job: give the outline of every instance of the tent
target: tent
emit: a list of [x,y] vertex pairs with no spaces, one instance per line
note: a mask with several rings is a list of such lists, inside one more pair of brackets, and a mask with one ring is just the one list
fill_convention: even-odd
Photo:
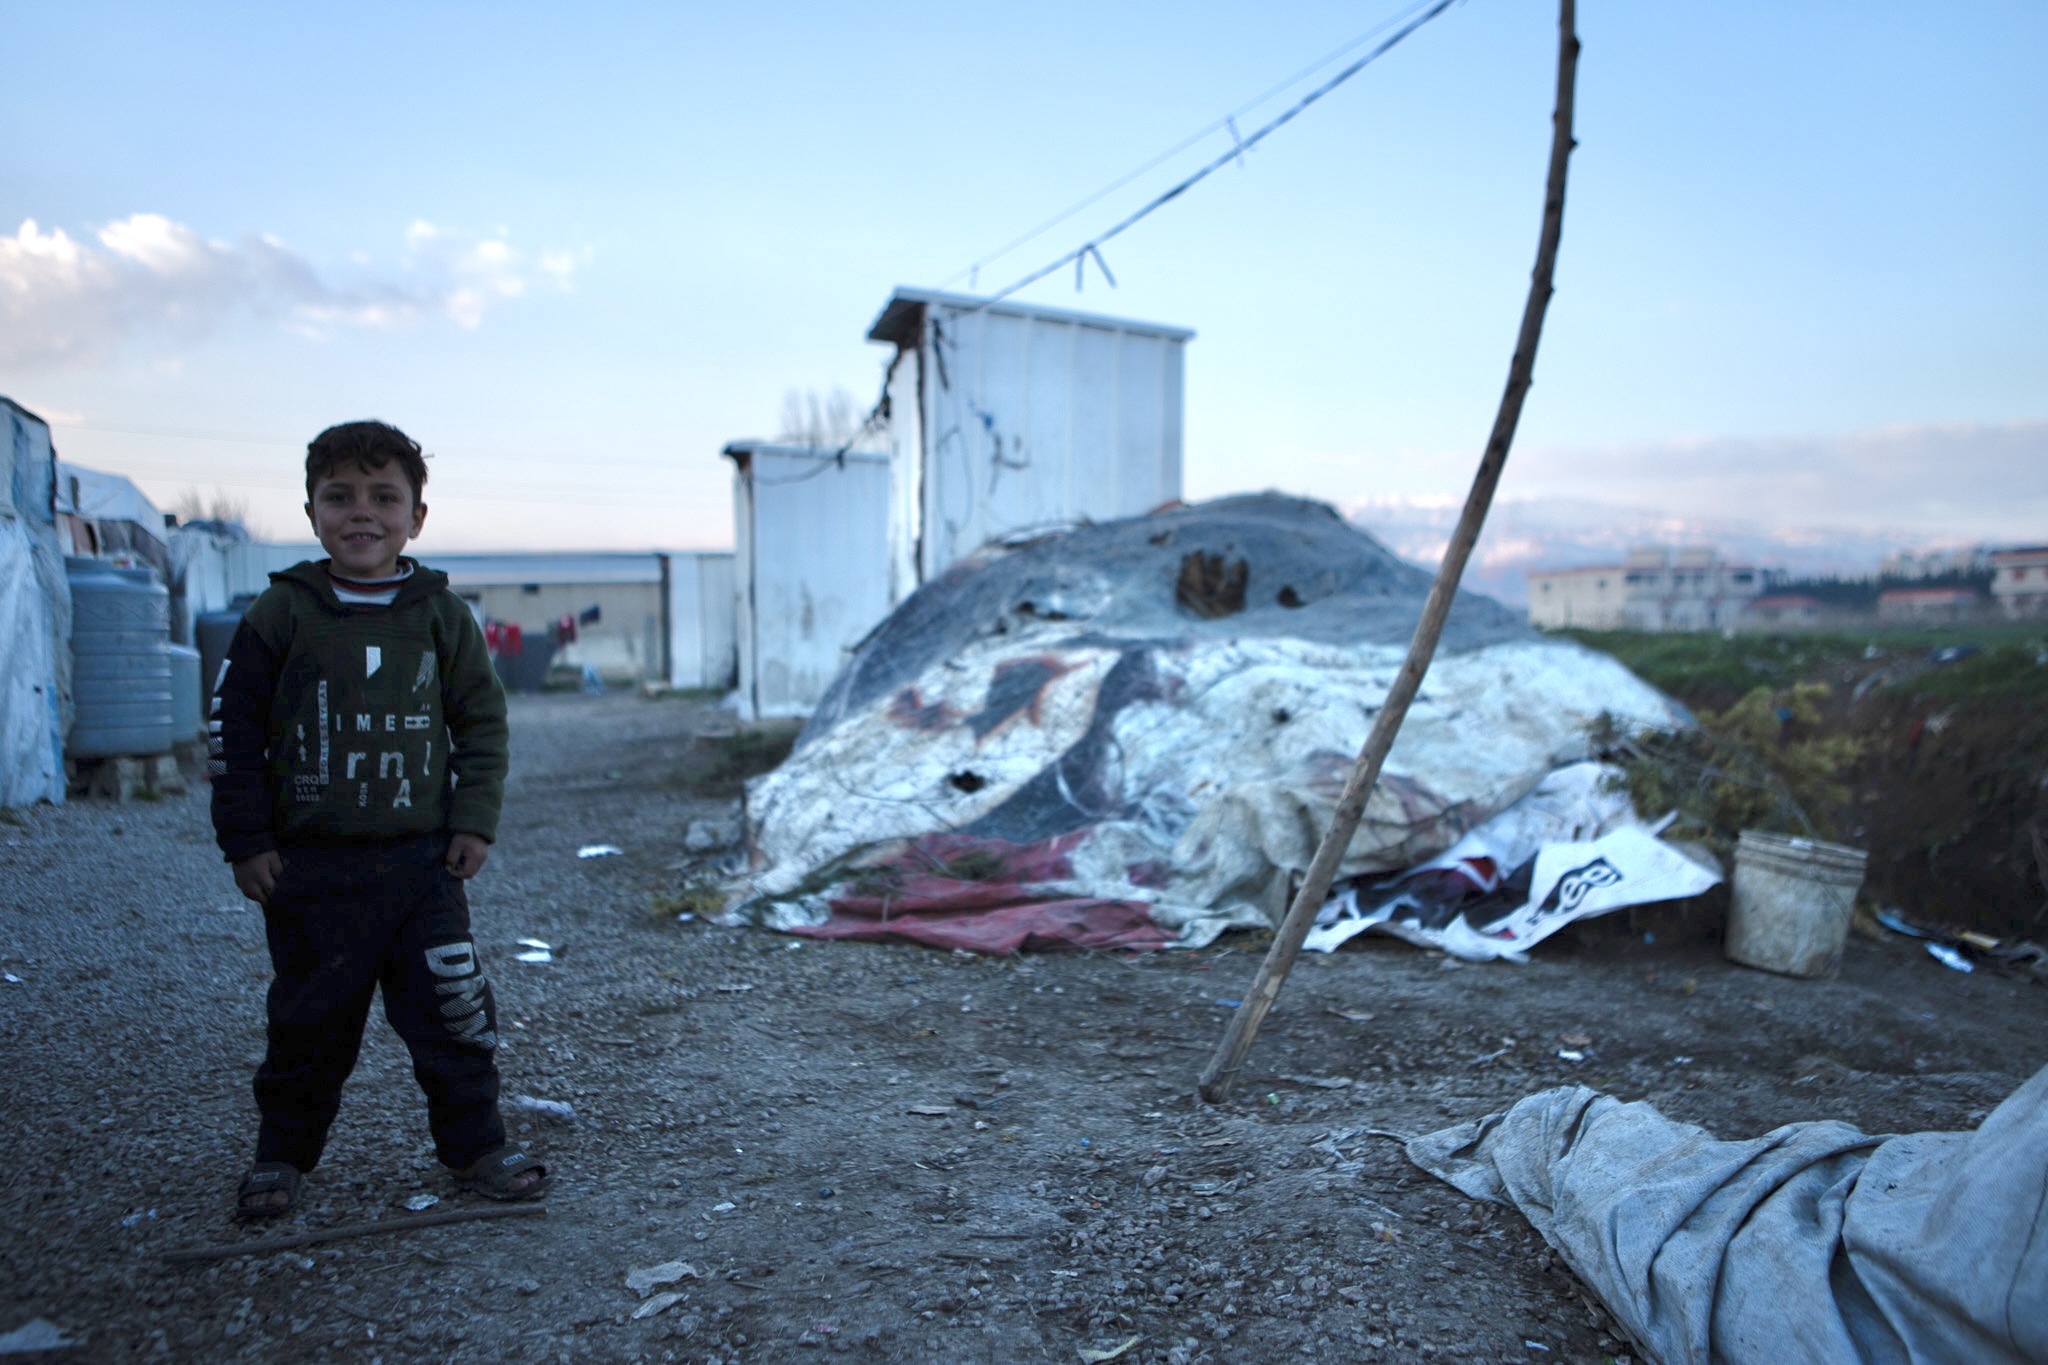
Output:
[[7,644],[0,652],[0,808],[43,801],[62,802],[64,795],[63,741],[71,723],[71,605],[55,521],[55,462],[47,423],[9,400],[0,397],[0,640]]

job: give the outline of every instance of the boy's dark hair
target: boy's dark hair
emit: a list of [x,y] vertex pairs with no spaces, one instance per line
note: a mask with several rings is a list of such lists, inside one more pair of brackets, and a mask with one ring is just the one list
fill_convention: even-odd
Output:
[[354,463],[366,471],[378,470],[396,461],[404,471],[411,486],[415,505],[421,503],[427,470],[421,446],[395,427],[379,421],[368,420],[339,424],[326,429],[309,443],[305,467],[307,495],[311,501],[316,483],[345,464]]

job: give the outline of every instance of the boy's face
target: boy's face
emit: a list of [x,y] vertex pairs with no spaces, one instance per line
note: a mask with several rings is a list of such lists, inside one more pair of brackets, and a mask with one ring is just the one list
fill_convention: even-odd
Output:
[[320,542],[338,573],[357,578],[387,578],[397,572],[397,560],[406,543],[420,534],[428,509],[424,503],[415,503],[413,490],[401,466],[395,461],[375,470],[345,462],[317,480],[306,512]]

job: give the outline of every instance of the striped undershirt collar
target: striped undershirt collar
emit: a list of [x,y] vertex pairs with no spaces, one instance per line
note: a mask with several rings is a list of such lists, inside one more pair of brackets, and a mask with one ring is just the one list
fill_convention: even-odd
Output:
[[388,606],[394,602],[400,587],[415,572],[416,564],[409,560],[401,559],[399,572],[391,576],[374,579],[349,578],[334,572],[331,561],[326,564],[326,576],[337,600],[346,605],[371,605]]

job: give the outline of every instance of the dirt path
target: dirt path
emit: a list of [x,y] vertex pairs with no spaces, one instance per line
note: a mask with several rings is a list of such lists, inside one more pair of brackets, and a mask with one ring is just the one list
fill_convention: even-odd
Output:
[[[2048,1058],[2048,991],[1987,971],[1958,976],[1905,943],[1853,942],[1840,980],[1802,983],[1728,966],[1699,934],[1649,914],[1568,929],[1527,966],[1464,966],[1385,940],[1303,962],[1266,1027],[1235,1105],[1210,1109],[1191,1098],[1193,1079],[1258,961],[1250,944],[1179,954],[981,960],[895,945],[824,945],[650,914],[694,864],[683,843],[691,821],[727,812],[706,712],[685,702],[551,696],[515,702],[515,772],[501,844],[474,891],[476,931],[501,1002],[507,1093],[573,1105],[576,1120],[511,1115],[557,1172],[546,1216],[425,1229],[193,1266],[166,1265],[164,1250],[399,1216],[414,1195],[467,1206],[432,1160],[403,1049],[375,1022],[328,1155],[290,1229],[238,1230],[226,1215],[254,1130],[247,1076],[262,1047],[263,936],[212,851],[202,791],[158,803],[40,808],[0,827],[0,969],[0,1053],[6,1060],[0,1224],[0,1334],[40,1316],[73,1335],[72,1360],[782,1361],[834,1354],[867,1360],[1066,1361],[1137,1338],[1125,1362],[1369,1360],[1599,1361],[1626,1350],[1516,1214],[1472,1203],[1408,1167],[1395,1144],[1363,1129],[1415,1133],[1488,1112],[1543,1086],[1584,1082],[1735,1137],[1799,1118],[1838,1117],[1881,1132],[1968,1125]],[[643,1320],[627,1272],[678,1259],[691,1265],[677,1301]],[[552,963],[514,961],[521,936],[554,944]],[[578,860],[577,847],[600,841],[624,855]]]

